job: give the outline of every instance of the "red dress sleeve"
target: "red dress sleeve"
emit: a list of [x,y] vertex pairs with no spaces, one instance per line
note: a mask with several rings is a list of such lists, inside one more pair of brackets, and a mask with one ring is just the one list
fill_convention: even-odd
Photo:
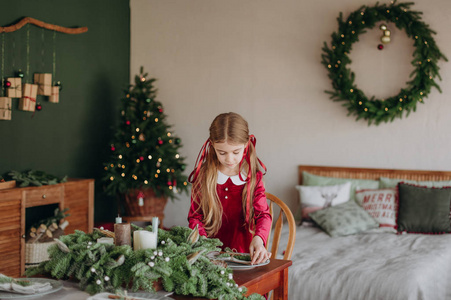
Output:
[[267,240],[272,223],[272,217],[269,212],[269,208],[266,197],[265,193],[265,189],[263,181],[263,175],[260,171],[257,174],[257,182],[256,187],[254,191],[254,197],[253,204],[254,212],[255,230],[255,234],[261,237],[266,247]]
[[200,211],[199,206],[197,202],[193,200],[193,198],[191,195],[191,204],[188,216],[189,228],[193,229],[198,225],[199,234],[205,236],[207,236],[206,230],[205,230],[203,222],[203,213]]

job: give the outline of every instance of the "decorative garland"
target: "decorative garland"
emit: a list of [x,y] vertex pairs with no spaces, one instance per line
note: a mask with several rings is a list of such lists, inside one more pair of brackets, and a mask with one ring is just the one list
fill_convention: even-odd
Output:
[[[212,262],[205,254],[214,251],[220,251],[221,241],[217,239],[211,239],[199,236],[197,232],[185,227],[176,226],[167,231],[159,229],[157,249],[133,250],[129,245],[117,246],[111,244],[97,243],[97,239],[105,236],[105,231],[95,230],[91,235],[78,230],[73,234],[61,236],[56,245],[51,245],[48,250],[51,260],[41,263],[38,267],[27,269],[26,273],[28,277],[38,274],[48,274],[58,279],[76,278],[80,283],[80,288],[92,294],[104,291],[121,293],[123,288],[131,288],[133,292],[141,289],[147,291],[155,291],[154,285],[158,282],[162,284],[164,290],[178,294],[212,299],[265,300],[260,294],[253,294],[248,297],[244,296],[247,291],[246,287],[240,287],[235,283],[231,269]],[[134,230],[142,230],[139,226],[132,225]],[[152,232],[152,226],[148,226],[144,229]]]
[[[436,76],[441,80],[437,63],[441,59],[448,60],[438,48],[432,36],[435,32],[420,19],[421,12],[409,10],[412,2],[396,4],[394,0],[390,5],[381,5],[377,4],[373,7],[363,6],[350,14],[348,18],[344,21],[341,11],[338,18],[338,31],[331,34],[332,40],[330,49],[325,41],[323,49],[322,62],[328,70],[334,91],[326,91],[334,101],[347,101],[342,105],[348,108],[349,115],[356,115],[358,120],[364,118],[370,126],[373,122],[377,125],[382,122],[392,121],[397,117],[402,118],[404,111],[408,115],[411,111],[415,111],[417,102],[423,103],[433,86],[441,92],[440,88],[434,80]],[[416,69],[409,75],[412,79],[407,83],[407,87],[401,89],[398,94],[384,100],[376,99],[373,95],[370,99],[354,84],[355,74],[347,67],[351,62],[349,55],[353,43],[357,42],[360,34],[365,33],[367,28],[372,28],[380,21],[393,22],[399,30],[404,29],[407,35],[414,40],[415,49],[413,53],[414,58],[411,63]]]

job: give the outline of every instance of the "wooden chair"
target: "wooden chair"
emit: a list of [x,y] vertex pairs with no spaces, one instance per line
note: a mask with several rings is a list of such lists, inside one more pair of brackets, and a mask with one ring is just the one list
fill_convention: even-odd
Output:
[[[295,242],[296,227],[294,218],[292,212],[284,202],[274,195],[266,192],[266,198],[270,201],[269,206],[270,210],[270,214],[272,215],[274,221],[273,209],[273,205],[275,204],[280,207],[280,211],[274,227],[274,234],[272,237],[272,244],[271,249],[272,257],[276,257],[279,246],[280,239],[283,226],[283,216],[284,214],[288,223],[289,233],[287,248],[285,250],[283,258],[285,260],[290,260],[292,254]],[[267,250],[270,243],[271,233],[270,229],[269,237],[266,246]]]

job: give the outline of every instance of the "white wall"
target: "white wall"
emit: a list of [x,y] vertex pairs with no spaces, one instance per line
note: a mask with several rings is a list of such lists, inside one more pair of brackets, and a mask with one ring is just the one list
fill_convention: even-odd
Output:
[[[256,135],[259,156],[269,169],[266,178],[267,190],[283,199],[293,210],[297,210],[297,195],[294,187],[297,182],[297,164],[437,170],[451,170],[451,140],[450,63],[440,62],[443,94],[435,90],[409,117],[370,127],[363,121],[356,122],[339,103],[333,103],[323,91],[332,87],[321,61],[321,49],[324,41],[330,42],[330,34],[338,29],[336,19],[340,11],[346,16],[364,4],[372,6],[377,1],[347,0],[324,0],[310,1],[286,0],[131,0],[131,75],[138,73],[141,65],[157,80],[158,99],[162,102],[170,123],[183,142],[182,155],[186,157],[191,169],[201,146],[208,136],[208,128],[215,115],[232,110],[243,115],[249,123],[251,132]],[[369,95],[387,97],[397,93],[409,78],[413,46],[404,34],[388,24],[392,32],[392,41],[382,52],[376,49],[381,31],[376,28],[361,36],[350,55],[353,60],[352,67],[357,76],[357,84]],[[447,32],[451,25],[451,0],[417,0],[412,10],[423,11],[423,20],[437,32],[435,39],[444,55],[451,58],[451,35]],[[180,201],[167,204],[165,226],[185,225],[189,204],[189,196],[183,196]]]

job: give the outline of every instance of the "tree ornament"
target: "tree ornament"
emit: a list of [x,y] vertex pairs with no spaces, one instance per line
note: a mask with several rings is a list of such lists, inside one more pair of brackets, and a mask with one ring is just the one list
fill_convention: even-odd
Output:
[[24,76],[24,72],[23,74],[22,70],[19,69],[16,74],[17,77],[23,78]]
[[41,111],[42,110],[42,106],[39,102],[35,105],[37,106],[35,107],[37,111]]
[[115,145],[111,145],[111,149],[110,147],[111,151],[115,151],[117,149],[113,146]]
[[[365,5],[357,11],[352,12],[345,21],[341,12],[338,21],[338,31],[332,34],[331,48],[324,42],[322,58],[322,63],[326,68],[332,81],[333,91],[326,91],[333,101],[344,101],[343,105],[347,108],[350,115],[357,115],[356,120],[365,119],[369,125],[373,124],[377,125],[383,122],[391,122],[396,118],[402,118],[405,112],[407,117],[411,111],[415,111],[417,102],[423,103],[425,98],[430,93],[432,86],[442,91],[435,80],[436,76],[441,80],[437,64],[440,59],[447,60],[437,46],[433,37],[434,32],[421,19],[421,12],[409,10],[413,3],[398,3],[394,1],[390,4],[377,4],[371,7]],[[370,99],[357,86],[354,82],[355,74],[348,68],[351,61],[348,55],[352,49],[352,44],[358,41],[358,35],[364,33],[368,28],[372,28],[380,21],[393,22],[399,30],[405,30],[407,36],[413,40],[415,48],[412,63],[416,67],[411,75],[412,79],[407,82],[407,87],[401,88],[399,93],[384,100],[376,99],[373,95]],[[390,37],[386,26],[379,29],[384,30],[384,36]],[[382,50],[384,45],[379,44],[377,49]]]
[[181,143],[181,139],[179,138],[175,138],[175,140],[174,140],[176,145],[179,145]]
[[126,120],[125,124],[126,122],[126,125],[130,125],[131,124],[129,120]]
[[10,81],[6,80],[5,82],[5,86],[8,88],[12,86],[10,85],[12,85]]
[[384,32],[383,33],[380,39],[383,44],[387,44],[389,43],[391,39],[390,38],[391,32],[388,30],[386,25],[385,24],[381,24],[383,25],[380,25],[380,29]]
[[56,81],[55,86],[58,86],[60,91],[61,91],[63,87],[61,81]]
[[159,139],[161,140],[158,140],[158,144],[161,145],[163,144],[163,140]]
[[138,137],[140,141],[145,141],[145,135],[142,133],[140,133],[139,137]]
[[387,44],[391,41],[390,36],[385,36],[385,35],[380,38],[382,39],[380,39],[383,44]]

